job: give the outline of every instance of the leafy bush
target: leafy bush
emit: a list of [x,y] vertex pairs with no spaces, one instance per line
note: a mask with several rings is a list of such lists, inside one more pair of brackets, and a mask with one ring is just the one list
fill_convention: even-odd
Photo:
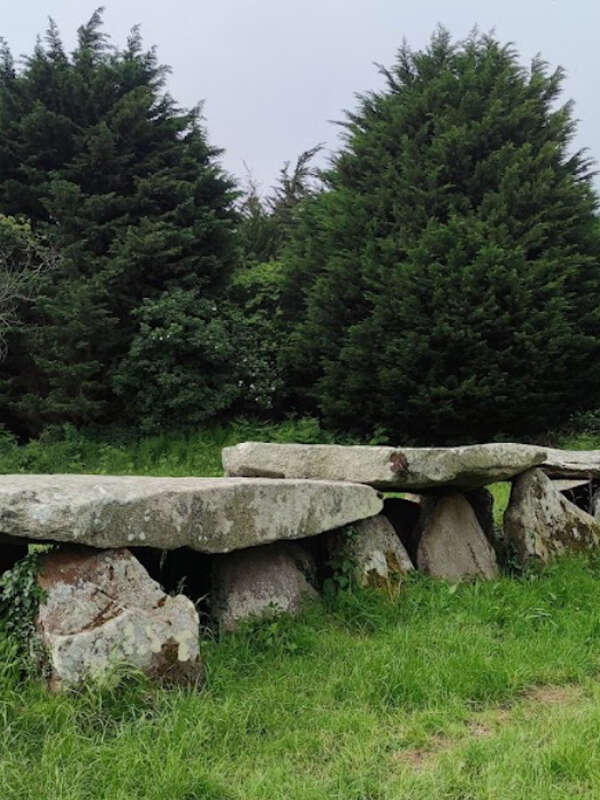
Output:
[[283,280],[282,264],[278,260],[242,266],[234,272],[228,292],[231,305],[231,314],[236,323],[238,357],[237,362],[241,392],[239,407],[245,414],[272,412],[277,403],[277,399],[282,387],[278,356],[283,333],[281,324],[280,297]]
[[35,552],[27,555],[16,563],[11,569],[4,572],[0,578],[0,614],[4,631],[16,644],[25,664],[30,668],[41,662],[40,645],[36,637],[35,620],[40,602],[45,594],[36,581],[38,556]]
[[202,423],[229,408],[241,392],[231,365],[236,357],[236,346],[229,321],[220,314],[216,302],[199,297],[197,292],[175,289],[165,292],[155,300],[146,300],[134,315],[138,322],[138,331],[134,337],[127,357],[122,360],[114,376],[114,388],[129,405],[130,413],[139,420],[143,429],[152,430],[162,426],[175,427]]

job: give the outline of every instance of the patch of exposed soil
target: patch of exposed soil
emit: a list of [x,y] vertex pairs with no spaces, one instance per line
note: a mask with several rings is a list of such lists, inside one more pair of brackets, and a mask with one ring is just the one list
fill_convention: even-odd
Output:
[[540,707],[564,706],[574,704],[582,698],[583,688],[575,685],[538,685],[528,689],[511,703],[505,703],[493,708],[478,712],[465,723],[464,734],[456,738],[438,734],[433,737],[427,746],[415,748],[407,748],[394,752],[392,757],[394,762],[406,764],[416,770],[423,769],[431,765],[440,754],[451,749],[454,745],[463,744],[470,740],[492,736],[500,729],[514,720],[515,712],[539,712]]

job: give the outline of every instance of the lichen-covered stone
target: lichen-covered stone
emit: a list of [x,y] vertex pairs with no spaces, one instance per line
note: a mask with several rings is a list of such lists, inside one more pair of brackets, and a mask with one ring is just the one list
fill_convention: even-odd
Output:
[[36,625],[37,634],[46,656],[50,687],[54,690],[76,686],[88,678],[97,678],[117,664],[127,664],[143,671],[151,676],[172,682],[199,681],[203,674],[198,652],[199,620],[193,603],[184,596],[167,596],[148,575],[142,566],[126,549],[97,551],[86,548],[68,548],[58,551],[52,551],[40,557],[38,583],[45,593],[37,614]]
[[522,563],[533,557],[545,562],[562,552],[586,550],[597,546],[600,541],[600,522],[571,502],[553,486],[553,482],[539,469],[533,469],[515,480],[512,487],[510,501],[504,516],[504,530],[506,540],[511,546]]
[[528,445],[497,443],[449,448],[413,448],[325,445],[281,444],[246,442],[223,450],[222,456],[224,469],[229,476],[262,476],[272,478],[302,478],[363,483],[381,489],[416,491],[446,486],[470,489],[481,487],[493,482],[506,480],[544,461],[546,454],[544,449]]
[[463,494],[451,492],[438,497],[426,498],[418,526],[419,531],[417,557],[417,567],[433,576],[453,581],[469,578],[491,579],[497,575],[498,570],[495,552],[484,533],[471,504]]
[[312,536],[379,513],[383,503],[373,488],[364,485],[307,480],[279,481],[260,479],[118,477],[87,475],[0,475],[0,533],[22,538],[85,544],[100,548],[147,546],[163,549],[173,549],[185,546],[208,553],[227,552],[278,540]]
[[273,544],[239,551],[225,555],[215,556],[213,562],[211,603],[213,616],[221,628],[231,632],[242,621],[275,613],[296,613],[306,599],[316,598],[317,592],[307,579],[307,574],[315,571],[308,554],[298,543],[277,542]]
[[572,451],[547,448],[545,461],[541,464],[542,470],[548,475],[555,478],[600,478],[600,450],[584,451]]
[[329,556],[335,561],[341,560],[350,564],[355,582],[361,586],[369,586],[373,588],[389,587],[414,569],[412,562],[388,518],[382,514],[354,524],[348,528],[327,533]]

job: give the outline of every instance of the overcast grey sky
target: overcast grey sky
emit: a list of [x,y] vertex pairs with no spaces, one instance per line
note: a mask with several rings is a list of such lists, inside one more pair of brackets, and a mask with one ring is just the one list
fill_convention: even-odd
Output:
[[[245,161],[266,191],[273,182],[282,163],[320,141],[332,150],[336,147],[338,133],[329,120],[340,119],[343,109],[354,106],[354,93],[382,85],[373,62],[390,65],[404,36],[414,49],[425,46],[437,22],[446,26],[455,37],[463,38],[476,23],[484,32],[494,28],[499,39],[514,42],[527,63],[538,51],[551,64],[566,67],[565,97],[573,98],[580,123],[576,146],[589,148],[594,158],[600,158],[600,0],[377,0],[135,0],[106,0],[105,28],[116,44],[122,45],[130,27],[140,22],[145,43],[157,45],[160,60],[173,68],[168,88],[180,104],[190,106],[202,99],[211,142],[226,149],[223,163],[228,170],[243,177]],[[1,0],[0,32],[8,41],[15,55],[31,52],[36,34],[44,31],[49,14],[57,21],[67,47],[73,46],[76,29],[100,3],[96,0]]]

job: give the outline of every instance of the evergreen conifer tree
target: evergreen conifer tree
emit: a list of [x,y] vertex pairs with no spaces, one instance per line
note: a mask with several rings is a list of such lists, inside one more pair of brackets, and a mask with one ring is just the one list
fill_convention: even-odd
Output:
[[498,435],[521,435],[556,426],[574,409],[597,404],[600,397],[600,245],[589,159],[570,148],[575,125],[570,103],[559,105],[563,70],[550,71],[539,58],[524,70],[513,48],[476,33],[460,44],[452,43],[446,30],[438,30],[426,51],[414,52],[403,45],[392,68],[384,71],[386,88],[363,96],[344,124],[346,141],[327,174],[327,191],[306,202],[288,253],[283,305],[291,333],[281,357],[291,396],[301,410],[320,409],[328,424],[380,436],[390,441],[447,442],[488,439]]
[[[144,51],[138,28],[134,28],[123,51],[112,47],[102,28],[101,8],[79,29],[77,47],[67,56],[54,23],[50,23],[45,42],[39,41],[21,71],[16,70],[6,44],[0,55],[0,212],[26,218],[62,254],[61,267],[45,283],[41,296],[29,310],[28,325],[15,334],[14,356],[5,363],[0,388],[2,402],[20,428],[34,433],[47,423],[69,421],[79,425],[136,415],[144,406],[136,395],[146,391],[144,384],[133,387],[124,374],[134,338],[139,334],[141,308],[172,292],[184,292],[188,306],[195,296],[199,305],[221,296],[235,258],[234,225],[234,187],[217,162],[220,151],[209,144],[201,124],[200,109],[181,110],[164,90],[167,69],[159,64],[154,49]],[[114,391],[127,383],[128,395],[118,397]]]

